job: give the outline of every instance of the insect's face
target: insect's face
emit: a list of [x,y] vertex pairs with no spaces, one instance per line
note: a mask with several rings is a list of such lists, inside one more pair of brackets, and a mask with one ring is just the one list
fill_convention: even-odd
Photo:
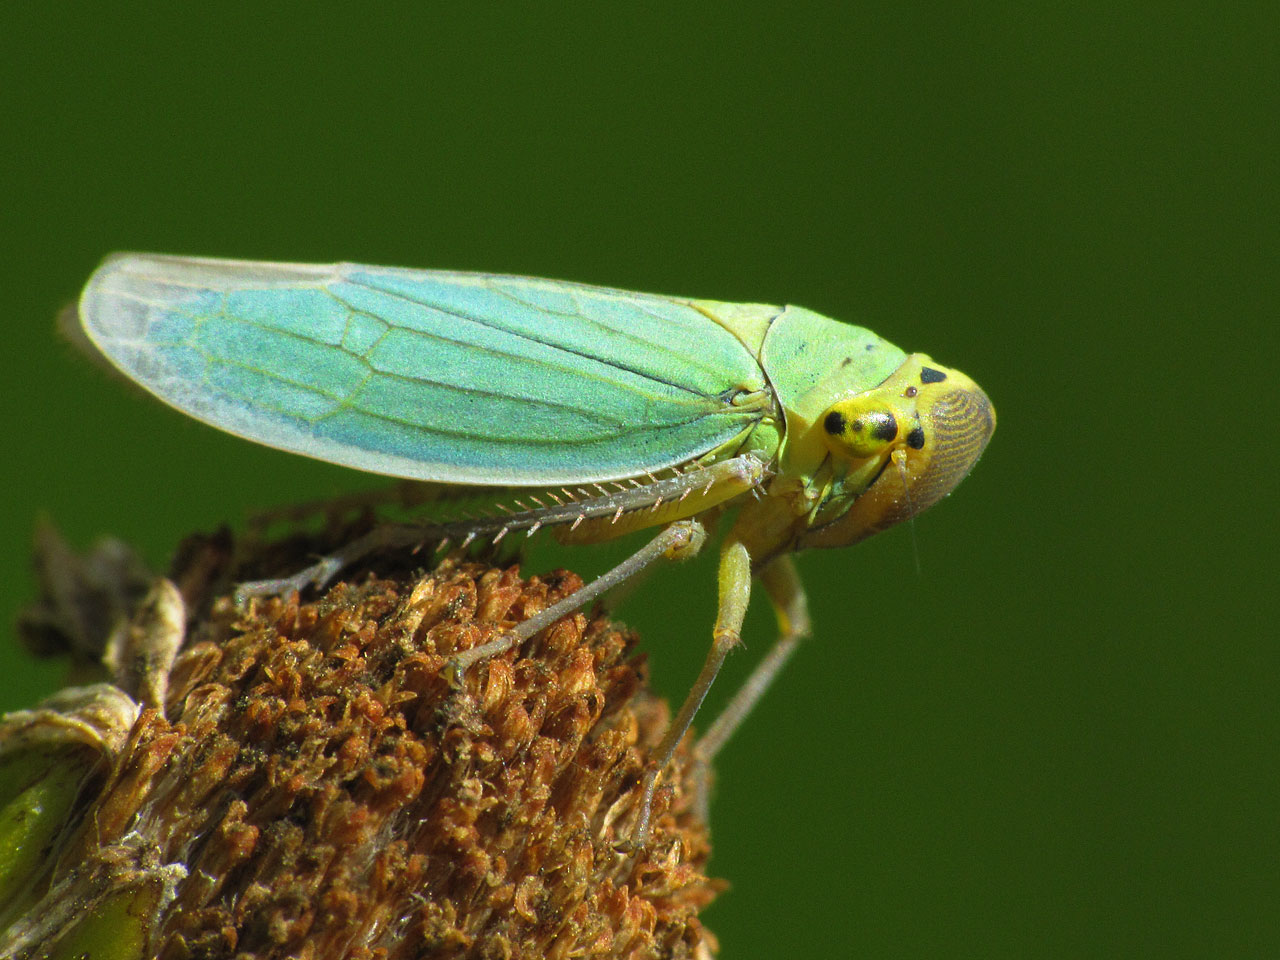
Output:
[[923,354],[913,354],[891,377],[874,389],[840,399],[829,408],[818,425],[841,478],[816,516],[814,526],[799,538],[799,548],[848,545],[917,514],[947,495],[973,467],[995,430],[995,410],[984,392],[966,375],[936,364]]

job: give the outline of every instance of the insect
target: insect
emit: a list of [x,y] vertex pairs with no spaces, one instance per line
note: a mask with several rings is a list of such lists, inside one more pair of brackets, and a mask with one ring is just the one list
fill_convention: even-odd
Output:
[[81,321],[89,338],[116,367],[164,401],[209,424],[260,443],[379,474],[448,484],[528,489],[519,511],[457,524],[382,527],[295,577],[243,586],[248,594],[319,586],[369,550],[437,537],[463,541],[552,527],[562,542],[593,542],[650,527],[658,531],[650,542],[612,571],[493,642],[454,658],[457,671],[517,644],[659,558],[694,554],[723,517],[717,616],[705,664],[645,773],[643,808],[633,842],[645,844],[655,786],[730,650],[738,644],[753,580],[758,579],[777,613],[780,637],[696,748],[704,759],[715,753],[745,716],[810,627],[805,595],[791,556],[802,549],[850,545],[926,509],[953,489],[978,460],[996,425],[994,407],[973,380],[920,354],[907,354],[869,331],[799,308],[667,297],[523,277],[340,264],[312,265],[123,254],[104,261],[79,300]]

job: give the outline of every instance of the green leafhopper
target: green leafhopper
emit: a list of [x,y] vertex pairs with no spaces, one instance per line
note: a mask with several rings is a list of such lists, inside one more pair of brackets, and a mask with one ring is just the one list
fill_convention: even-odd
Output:
[[[260,443],[380,474],[457,485],[524,488],[533,506],[489,519],[454,524],[382,527],[294,578],[246,585],[246,594],[320,586],[363,553],[376,548],[552,528],[564,542],[593,542],[649,527],[659,531],[638,553],[563,602],[518,625],[506,639],[455,658],[460,670],[531,636],[660,557],[695,553],[722,516],[718,612],[705,665],[661,745],[646,782],[647,799],[740,632],[753,580],[758,578],[777,612],[782,635],[698,746],[704,758],[716,752],[810,628],[804,593],[790,556],[801,549],[849,545],[924,510],[947,494],[973,467],[995,429],[995,408],[973,380],[920,354],[907,354],[866,329],[832,320],[805,309],[660,296],[523,277],[354,265],[305,265],[126,254],[107,259],[89,281],[79,305],[87,336],[116,367],[163,400],[206,423]],[[647,807],[635,840],[642,845],[648,834]]]

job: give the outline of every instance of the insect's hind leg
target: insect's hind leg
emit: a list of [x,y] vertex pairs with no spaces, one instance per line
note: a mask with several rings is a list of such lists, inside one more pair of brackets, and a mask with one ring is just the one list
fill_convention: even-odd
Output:
[[[448,532],[442,524],[381,523],[364,535],[327,554],[318,562],[287,577],[241,582],[235,590],[236,602],[242,604],[250,597],[301,592],[309,587],[322,588],[344,568],[378,550],[419,546],[427,541],[447,539]],[[317,516],[324,516],[331,522],[347,514],[389,505],[406,509],[442,499],[447,490],[440,485],[404,480],[391,486],[266,510],[249,518],[249,539],[262,538],[273,524],[285,522],[297,524]]]
[[[562,540],[589,542],[614,536],[632,529],[667,524],[667,529],[696,514],[701,514],[760,485],[767,475],[766,463],[752,455],[744,455],[664,479],[631,486],[616,482],[614,491],[595,483],[599,495],[589,495],[587,488],[580,488],[583,497],[566,490],[567,500],[552,495],[552,506],[529,494],[538,506],[477,519],[423,524],[391,524],[378,527],[325,557],[317,563],[289,577],[242,583],[235,594],[240,602],[251,596],[279,594],[311,587],[322,588],[343,569],[377,550],[417,546],[433,540],[442,546],[452,540],[464,547],[480,536],[489,536],[495,544],[508,534],[523,531],[528,537],[543,527],[554,527],[563,532]],[[441,491],[440,485],[419,487],[431,491]]]
[[331,552],[315,564],[287,577],[245,582],[238,585],[235,592],[236,601],[241,604],[250,597],[286,594],[295,590],[300,592],[309,587],[323,588],[341,570],[377,550],[413,547],[432,539],[433,527],[415,524],[384,524]]

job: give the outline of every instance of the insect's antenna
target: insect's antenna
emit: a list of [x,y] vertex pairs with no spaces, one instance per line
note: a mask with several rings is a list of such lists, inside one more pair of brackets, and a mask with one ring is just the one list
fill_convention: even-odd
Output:
[[903,494],[907,504],[908,524],[910,532],[915,570],[918,577],[922,574],[921,557],[916,533],[915,522],[916,511],[911,500],[909,479],[906,468],[906,454],[904,450],[898,449],[891,455],[902,482]]

